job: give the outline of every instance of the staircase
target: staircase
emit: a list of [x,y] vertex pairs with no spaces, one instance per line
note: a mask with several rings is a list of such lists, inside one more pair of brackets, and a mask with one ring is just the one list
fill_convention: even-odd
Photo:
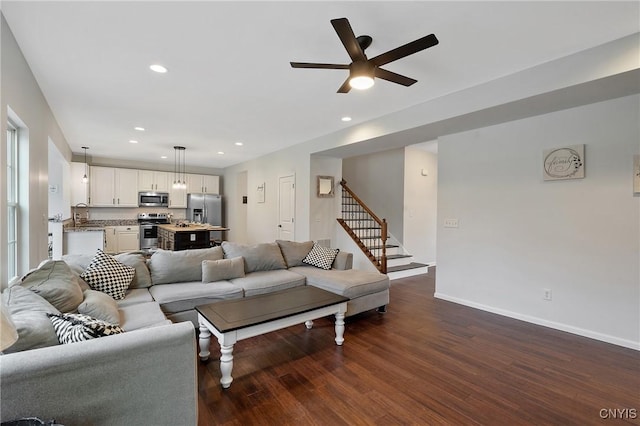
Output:
[[406,253],[403,247],[389,235],[386,219],[380,219],[371,210],[347,185],[343,179],[340,183],[342,187],[342,218],[337,218],[338,222],[372,263],[380,272],[388,275],[391,280],[413,275],[428,273],[428,265],[414,262],[412,255]]

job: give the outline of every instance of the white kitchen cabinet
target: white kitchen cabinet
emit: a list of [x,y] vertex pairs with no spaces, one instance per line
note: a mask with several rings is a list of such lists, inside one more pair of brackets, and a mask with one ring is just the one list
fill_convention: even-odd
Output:
[[138,171],[133,169],[124,169],[95,166],[91,167],[89,204],[93,207],[138,207],[138,194],[137,187]]
[[171,187],[169,190],[169,203],[168,208],[187,208],[187,192],[186,188],[175,188]]
[[109,226],[105,227],[105,247],[104,252],[114,254],[131,251],[135,251],[139,250],[139,225],[132,225],[130,226]]
[[89,204],[89,183],[82,182],[82,178],[85,173],[85,163],[71,162],[70,172],[71,190],[71,205],[74,206],[77,204],[82,203]]
[[169,183],[169,175],[167,172],[147,170],[138,170],[138,191],[161,192],[168,192],[170,186]]
[[187,174],[187,193],[219,194],[219,176],[209,175],[191,174]]

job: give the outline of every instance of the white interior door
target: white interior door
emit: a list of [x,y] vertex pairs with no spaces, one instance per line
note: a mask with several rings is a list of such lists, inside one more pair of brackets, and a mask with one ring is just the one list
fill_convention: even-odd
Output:
[[278,207],[278,238],[282,240],[287,240],[294,241],[295,239],[294,231],[295,213],[295,175],[279,176]]

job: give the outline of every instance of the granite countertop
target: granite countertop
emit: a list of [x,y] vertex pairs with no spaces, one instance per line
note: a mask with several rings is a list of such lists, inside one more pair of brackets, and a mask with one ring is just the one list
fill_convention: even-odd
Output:
[[87,232],[104,231],[106,226],[138,226],[138,220],[126,219],[119,219],[117,220],[91,220],[77,226],[74,226],[74,222],[71,220],[64,224],[64,232]]

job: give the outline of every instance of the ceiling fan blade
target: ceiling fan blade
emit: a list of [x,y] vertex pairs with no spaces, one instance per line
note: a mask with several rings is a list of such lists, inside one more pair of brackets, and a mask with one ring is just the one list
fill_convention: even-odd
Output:
[[337,19],[332,19],[331,23],[343,44],[352,61],[366,61],[366,57],[357,40],[347,18],[339,18]]
[[337,93],[347,93],[350,91],[351,87],[349,83],[350,79],[350,77],[345,80],[345,81],[338,90]]
[[408,77],[380,68],[376,68],[375,73],[375,77],[376,77],[392,82],[405,86],[410,86],[418,81]]
[[349,65],[343,64],[335,64],[313,63],[290,62],[291,68],[303,68],[326,69],[349,69]]
[[381,66],[391,62],[415,53],[433,46],[437,45],[439,42],[434,34],[431,34],[404,45],[381,54],[369,60],[371,62],[377,66]]

